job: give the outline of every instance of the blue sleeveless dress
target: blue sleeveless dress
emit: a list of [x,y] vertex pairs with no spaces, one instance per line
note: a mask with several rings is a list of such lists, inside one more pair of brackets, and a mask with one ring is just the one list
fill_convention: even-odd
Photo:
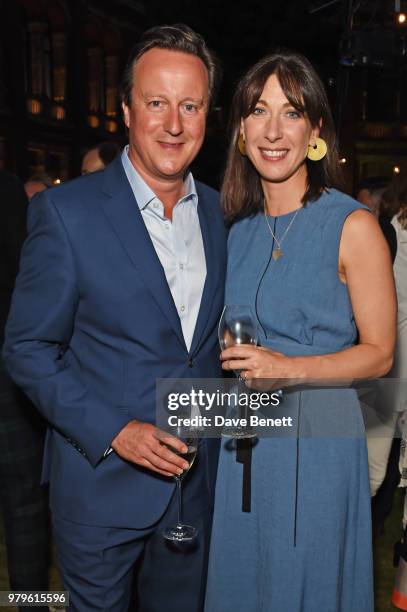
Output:
[[[236,461],[236,451],[230,441],[222,441],[217,482],[206,599],[205,612],[374,612],[373,591],[369,481],[364,426],[355,390],[349,388],[325,389],[285,392],[282,411],[294,415],[292,434],[258,439],[252,450],[251,485],[251,512],[242,512],[242,464]],[[348,215],[362,206],[344,194],[332,189],[299,211],[282,244],[283,256],[275,262],[271,255],[273,240],[262,214],[239,221],[230,231],[226,296],[226,304],[251,305],[257,317],[260,344],[290,356],[327,354],[343,350],[355,343],[357,334],[347,287],[338,277],[338,255],[342,227]],[[295,212],[268,218],[276,237],[282,237]]]

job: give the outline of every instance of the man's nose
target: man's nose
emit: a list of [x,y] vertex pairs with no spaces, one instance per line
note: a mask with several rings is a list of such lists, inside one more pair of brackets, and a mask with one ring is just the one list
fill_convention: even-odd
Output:
[[174,136],[181,134],[183,130],[182,119],[178,108],[169,108],[166,117],[164,128],[167,132]]

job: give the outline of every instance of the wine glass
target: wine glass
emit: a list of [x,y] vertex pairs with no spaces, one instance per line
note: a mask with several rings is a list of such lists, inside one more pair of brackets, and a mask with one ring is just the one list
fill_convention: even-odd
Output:
[[186,445],[188,449],[186,453],[182,453],[168,444],[167,447],[173,452],[187,461],[189,465],[180,475],[173,475],[176,483],[177,497],[177,524],[167,528],[163,532],[163,537],[168,540],[178,542],[185,542],[194,540],[197,536],[198,530],[193,526],[184,524],[182,520],[182,481],[192,467],[197,455],[199,442],[198,431],[195,429],[187,429],[181,425],[177,425],[170,432],[179,439]]
[[[222,351],[236,345],[246,344],[257,345],[258,340],[258,336],[256,320],[251,307],[243,305],[228,305],[224,307],[218,328],[218,333],[219,343]],[[256,435],[248,426],[238,423],[239,424],[227,425],[222,429],[222,436],[234,438],[250,438]],[[247,417],[247,408],[241,411],[239,406],[237,406],[238,414],[238,421]],[[244,380],[241,376],[240,371],[234,371],[237,377],[239,382]]]

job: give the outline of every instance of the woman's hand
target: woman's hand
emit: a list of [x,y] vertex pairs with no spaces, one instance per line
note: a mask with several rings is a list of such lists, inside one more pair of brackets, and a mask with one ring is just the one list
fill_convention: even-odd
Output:
[[225,350],[221,353],[222,367],[225,370],[231,370],[240,371],[242,376],[245,380],[258,379],[280,379],[295,378],[294,365],[295,361],[281,353],[268,349],[247,344],[234,346]]

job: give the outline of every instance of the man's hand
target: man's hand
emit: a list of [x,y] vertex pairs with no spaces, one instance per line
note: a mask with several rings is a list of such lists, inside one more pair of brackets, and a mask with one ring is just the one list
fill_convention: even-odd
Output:
[[186,453],[188,450],[187,446],[178,439],[150,424],[137,421],[130,421],[119,433],[112,442],[111,446],[119,456],[126,460],[158,473],[165,476],[174,476],[179,475],[190,466],[184,459],[170,450],[168,446],[181,453]]

